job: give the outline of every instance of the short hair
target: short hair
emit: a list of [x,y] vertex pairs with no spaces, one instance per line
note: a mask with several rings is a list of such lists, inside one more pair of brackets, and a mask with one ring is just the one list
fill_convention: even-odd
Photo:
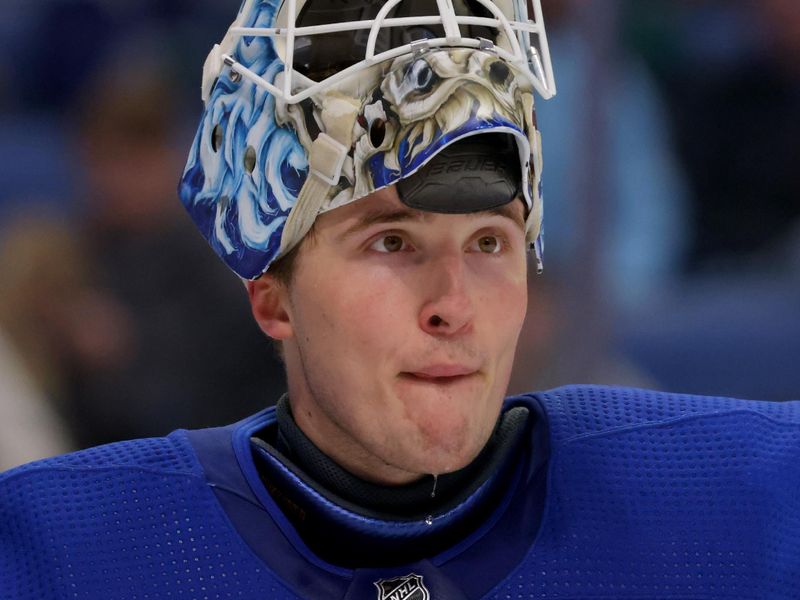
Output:
[[[289,252],[272,263],[269,267],[267,273],[273,277],[277,282],[288,290],[290,288],[297,269],[297,263],[301,249],[306,242],[314,243],[315,237],[315,224],[314,223],[308,233],[304,236],[300,243],[296,244]],[[281,341],[270,338],[276,355],[284,362],[284,358],[283,345]]]
[[288,288],[291,286],[296,270],[296,265],[301,249],[307,242],[314,243],[316,238],[316,223],[313,223],[309,230],[299,243],[294,246],[290,251],[270,264],[266,273],[272,276],[281,284]]

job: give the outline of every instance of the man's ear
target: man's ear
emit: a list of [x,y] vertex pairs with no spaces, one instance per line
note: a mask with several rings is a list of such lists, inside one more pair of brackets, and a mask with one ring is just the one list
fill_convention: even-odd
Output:
[[265,273],[256,280],[245,282],[254,318],[263,332],[273,339],[282,341],[293,336],[293,329],[291,325],[290,316],[287,309],[289,301],[288,289],[271,275]]

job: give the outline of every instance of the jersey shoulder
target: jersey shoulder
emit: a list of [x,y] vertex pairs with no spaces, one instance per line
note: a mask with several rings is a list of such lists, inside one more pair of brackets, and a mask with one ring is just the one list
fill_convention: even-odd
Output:
[[185,431],[178,431],[166,437],[142,439],[113,443],[29,463],[0,474],[0,522],[11,529],[15,523],[32,531],[43,528],[49,528],[54,531],[75,529],[77,519],[86,527],[90,526],[92,517],[105,506],[114,505],[117,514],[129,509],[128,503],[137,504],[149,488],[168,488],[171,481],[202,481],[202,469],[186,439]]
[[118,576],[125,565],[124,556],[147,535],[143,527],[158,526],[177,520],[176,501],[182,488],[193,487],[190,483],[199,480],[199,466],[179,433],[167,437],[120,442],[34,462],[0,474],[0,587],[16,599],[58,598],[70,582],[82,593],[88,582],[100,576],[91,566],[107,565],[110,577]]
[[199,465],[189,444],[186,439],[184,431],[177,431],[165,437],[136,439],[108,444],[45,459],[23,465],[0,474],[0,487],[9,479],[59,470],[82,471],[89,471],[97,469],[132,469],[141,468],[146,469],[190,473],[200,473]]
[[800,581],[800,503],[797,492],[800,486],[800,407],[796,401],[779,403],[665,393],[640,389],[588,386],[572,386],[526,396],[517,401],[538,404],[550,437],[546,499],[538,538],[517,570],[504,583],[496,597],[561,597],[566,590],[575,591],[575,597],[612,598],[795,598]]
[[111,444],[37,462],[14,469],[0,476],[0,590],[15,600],[47,600],[64,597],[65,590],[78,598],[163,598],[169,590],[176,597],[195,598],[204,589],[203,597],[255,597],[257,590],[266,597],[281,599],[296,598],[268,571],[239,536],[224,513],[188,438],[188,432],[180,430],[162,438],[142,439]]
[[555,438],[564,441],[579,437],[598,435],[634,428],[661,425],[673,422],[677,423],[695,419],[726,417],[732,423],[749,421],[753,419],[772,423],[776,426],[800,427],[800,401],[773,402],[664,392],[644,389],[608,386],[572,385],[529,395],[530,399],[539,403],[546,414],[551,435]]

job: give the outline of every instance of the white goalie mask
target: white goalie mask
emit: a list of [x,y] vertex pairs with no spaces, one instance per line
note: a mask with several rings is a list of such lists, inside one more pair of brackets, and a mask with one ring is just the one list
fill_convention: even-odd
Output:
[[[287,0],[245,0],[237,17],[220,44],[214,46],[204,66],[202,93],[205,109],[179,188],[181,199],[202,233],[225,262],[243,278],[255,279],[302,240],[318,215],[363,197],[380,188],[409,181],[447,148],[480,134],[494,134],[473,139],[505,147],[510,143],[515,183],[510,191],[527,204],[527,237],[541,257],[541,143],[534,116],[533,90],[548,99],[556,92],[539,0],[532,0],[530,15],[525,0]],[[485,209],[486,201],[454,195],[448,198],[419,200],[419,206],[440,212],[468,212]],[[406,186],[410,194],[420,186]]]

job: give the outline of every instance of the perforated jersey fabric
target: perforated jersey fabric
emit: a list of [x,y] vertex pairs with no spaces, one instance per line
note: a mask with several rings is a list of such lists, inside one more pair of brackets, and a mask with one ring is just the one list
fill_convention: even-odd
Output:
[[[0,600],[103,599],[296,599],[331,598],[387,600],[387,580],[422,584],[431,600],[486,598],[501,600],[542,598],[577,599],[800,598],[800,402],[772,403],[669,394],[621,388],[574,386],[507,399],[507,407],[524,406],[538,417],[503,500],[483,525],[446,551],[408,565],[348,570],[313,556],[269,495],[257,472],[255,455],[247,450],[252,432],[275,420],[271,408],[232,426],[196,432],[178,431],[167,437],[118,443],[27,465],[0,475]],[[398,524],[375,524],[375,544],[388,542]],[[425,539],[417,523],[410,524],[424,549]],[[399,598],[422,600],[419,589]],[[331,519],[355,518],[337,510]]]
[[658,393],[640,390],[596,387],[570,387],[543,394],[554,443],[550,461],[547,508],[539,535],[527,558],[497,590],[493,598],[731,598],[800,599],[800,402],[771,403]]

